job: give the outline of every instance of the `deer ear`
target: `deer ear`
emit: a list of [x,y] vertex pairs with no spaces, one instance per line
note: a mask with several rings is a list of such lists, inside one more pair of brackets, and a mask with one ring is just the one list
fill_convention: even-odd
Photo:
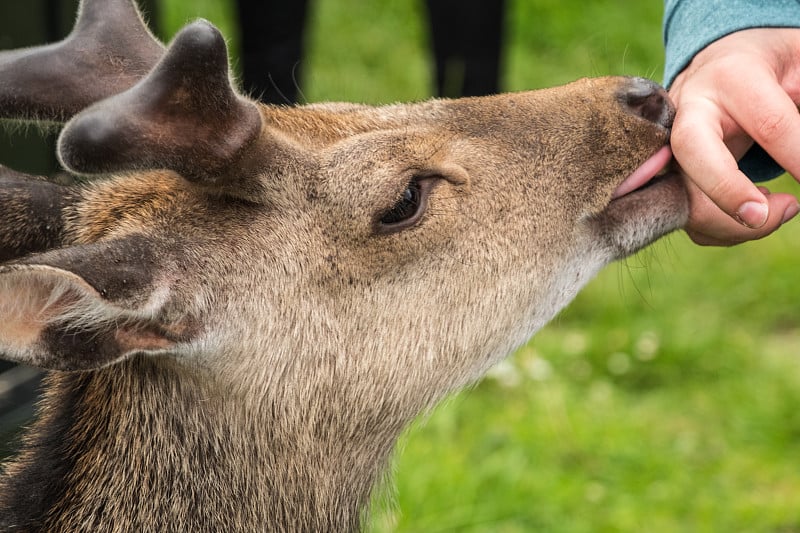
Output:
[[168,323],[164,318],[164,306],[169,300],[171,291],[169,276],[164,274],[163,263],[145,237],[129,237],[123,239],[67,248],[33,256],[0,267],[0,357],[26,364],[54,370],[86,370],[106,366],[138,353],[164,353],[191,339],[193,329],[186,318],[174,318]]

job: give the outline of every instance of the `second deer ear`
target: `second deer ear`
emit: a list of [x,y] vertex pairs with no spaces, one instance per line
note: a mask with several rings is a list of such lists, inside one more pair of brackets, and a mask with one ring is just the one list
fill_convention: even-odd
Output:
[[85,370],[103,367],[138,353],[158,354],[168,352],[191,340],[197,329],[188,317],[172,312],[167,320],[165,309],[172,295],[171,276],[163,255],[142,235],[69,248],[37,255],[0,267],[0,352],[5,358],[28,365],[57,370]]

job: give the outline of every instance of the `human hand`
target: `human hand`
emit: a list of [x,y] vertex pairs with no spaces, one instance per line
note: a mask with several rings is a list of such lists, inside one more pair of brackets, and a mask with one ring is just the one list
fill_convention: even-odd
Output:
[[739,31],[715,41],[699,53],[673,83],[669,93],[677,108],[671,139],[673,153],[684,174],[690,201],[690,218],[685,230],[696,243],[707,245],[730,245],[766,236],[796,214],[800,208],[792,195],[780,193],[772,194],[765,188],[755,186],[738,168],[737,162],[756,141],[793,176],[800,179],[800,115],[797,104],[800,99],[800,28],[759,28]]

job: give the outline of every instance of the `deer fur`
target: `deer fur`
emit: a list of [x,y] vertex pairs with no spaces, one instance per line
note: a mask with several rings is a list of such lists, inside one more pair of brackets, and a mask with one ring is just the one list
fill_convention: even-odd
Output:
[[[384,472],[399,433],[418,414],[475,380],[552,318],[605,264],[630,254],[686,222],[686,194],[676,175],[669,174],[624,195],[615,193],[628,176],[643,174],[667,141],[673,111],[662,89],[639,78],[584,79],[559,88],[493,96],[374,107],[342,103],[274,108],[253,103],[230,86],[224,42],[213,27],[202,21],[186,27],[166,50],[140,27],[117,48],[114,34],[141,20],[128,0],[85,1],[74,33],[62,44],[0,55],[0,109],[8,118],[68,121],[59,140],[59,157],[71,172],[101,176],[76,187],[64,187],[0,167],[0,342],[2,357],[50,370],[38,416],[0,478],[0,531],[352,531],[360,528],[373,487]],[[99,59],[88,61],[98,82],[56,101],[29,72],[43,63],[45,76],[76,78],[74,73],[51,71],[52,54],[74,57],[87,40],[101,42]],[[102,56],[130,53],[139,76],[130,79],[102,66]],[[419,216],[405,216],[416,191]],[[110,14],[107,25],[95,25],[101,14]]]

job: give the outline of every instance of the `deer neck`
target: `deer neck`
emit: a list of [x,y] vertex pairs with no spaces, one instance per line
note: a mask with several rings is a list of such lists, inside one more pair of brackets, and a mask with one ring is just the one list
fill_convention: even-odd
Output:
[[[0,483],[0,529],[26,528],[53,531],[95,530],[104,531],[166,530],[179,525],[181,530],[250,531],[265,530],[302,531],[357,531],[372,487],[388,459],[401,425],[377,428],[373,422],[337,428],[336,413],[317,408],[296,410],[268,396],[258,409],[245,408],[231,395],[167,359],[135,359],[97,372],[50,375],[38,422],[29,431],[21,454],[7,466]],[[313,402],[313,406],[330,405],[322,399]]]

